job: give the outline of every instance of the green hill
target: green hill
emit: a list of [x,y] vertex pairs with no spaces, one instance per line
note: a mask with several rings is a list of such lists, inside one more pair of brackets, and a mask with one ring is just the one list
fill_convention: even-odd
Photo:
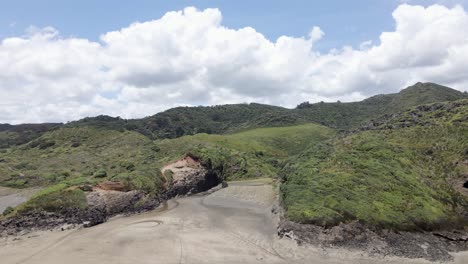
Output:
[[[268,127],[288,126],[309,123],[317,123],[333,128],[344,130],[355,128],[367,121],[383,115],[395,113],[418,105],[439,102],[468,98],[468,94],[457,91],[447,87],[431,83],[417,83],[396,94],[378,95],[359,102],[343,103],[318,103],[314,104],[302,103],[295,109],[290,109],[274,106],[253,103],[249,104],[236,104],[228,105],[189,107],[177,107],[145,118],[126,120],[119,117],[101,116],[86,118],[66,124],[65,127],[90,127],[110,129],[119,131],[128,130],[138,132],[152,139],[173,138],[200,133],[215,134],[227,134],[255,128]],[[23,144],[60,125],[61,124],[38,124],[36,125],[28,125],[10,126],[6,129],[0,128],[0,148]]]
[[289,156],[298,154],[302,151],[304,147],[321,142],[332,137],[335,133],[332,129],[322,126],[314,124],[307,124],[296,126],[284,127],[262,128],[250,130],[243,132],[227,135],[217,135],[199,134],[192,136],[186,136],[175,139],[166,139],[158,142],[161,151],[157,154],[157,158],[163,163],[179,158],[187,153],[191,153],[200,158],[222,174],[225,178],[229,180],[264,177],[276,177],[284,162]]
[[297,157],[293,157],[281,173],[285,179],[281,189],[288,217],[295,221],[330,226],[343,222],[358,220],[370,225],[398,229],[431,229],[459,227],[468,224],[468,198],[457,191],[461,189],[468,173],[468,99],[459,101],[421,106],[394,116],[370,128],[366,127],[361,131],[318,144],[308,149]]
[[[468,201],[459,191],[468,172],[468,99],[466,94],[439,85],[419,83],[396,94],[374,96],[361,102],[301,104],[295,109],[256,104],[242,104],[206,107],[179,107],[142,119],[127,120],[117,117],[101,116],[83,119],[65,124],[22,125],[16,126],[0,125],[0,143],[3,147],[0,152],[0,185],[17,188],[40,186],[46,188],[33,200],[42,206],[53,201],[55,209],[83,201],[83,195],[74,196],[61,205],[61,193],[68,188],[110,180],[122,181],[128,189],[140,190],[152,196],[164,192],[171,175],[162,175],[159,168],[188,154],[200,158],[203,164],[229,180],[282,176],[281,191],[282,201],[289,218],[298,222],[330,226],[343,222],[358,220],[372,226],[400,229],[435,229],[466,225]],[[33,202],[28,208],[35,208]]]
[[431,83],[418,83],[395,94],[380,95],[374,96],[359,102],[343,103],[321,103],[311,104],[305,103],[301,104],[294,110],[298,115],[302,116],[311,122],[315,122],[327,126],[344,130],[357,127],[365,121],[387,114],[396,113],[418,105],[457,100],[465,98],[468,98],[468,94],[443,86]]
[[261,127],[286,126],[308,123],[312,122],[339,129],[349,129],[358,126],[365,121],[387,114],[395,113],[418,105],[438,102],[451,101],[468,98],[468,94],[443,86],[431,83],[418,83],[395,94],[381,95],[375,96],[359,102],[345,103],[331,103],[301,104],[295,109],[288,109],[280,107],[258,104],[241,104],[206,107],[180,107],[171,109],[146,118],[135,120],[128,120],[127,129],[138,131],[146,135],[152,135],[156,138],[173,138],[200,133],[217,134],[223,134]]
[[7,148],[11,146],[20,145],[28,142],[32,140],[37,138],[46,132],[57,128],[63,124],[57,123],[45,123],[43,124],[24,124],[18,125],[0,124],[0,149]]
[[276,171],[273,167],[290,155],[297,154],[302,150],[303,146],[329,138],[334,133],[331,129],[317,125],[309,124],[300,126],[257,129],[230,135],[216,135],[200,134],[178,138],[153,141],[137,132],[88,127],[71,128],[65,127],[46,133],[39,138],[21,146],[10,148],[6,153],[0,154],[0,185],[14,187],[46,186],[63,182],[70,182],[74,184],[100,181],[106,179],[119,179],[144,175],[156,178],[162,176],[157,173],[162,166],[189,153],[198,155],[207,162],[215,162],[215,160],[227,170],[235,170],[228,166],[235,166],[239,167],[236,172],[224,176],[239,178],[267,176],[274,176]]
[[145,181],[145,188],[155,192],[161,183],[158,173],[158,166],[154,162],[154,154],[152,141],[139,133],[128,131],[121,132],[113,130],[88,127],[72,128],[64,127],[44,134],[40,137],[26,144],[8,149],[6,153],[0,155],[0,184],[4,186],[21,188],[35,186],[47,186],[59,183],[66,183],[72,185],[87,183],[91,183],[112,177],[128,178],[130,184],[138,185],[137,181]]
[[159,171],[165,164],[175,161],[188,154],[198,157],[207,167],[215,171],[225,179],[229,180],[262,177],[276,177],[286,157],[299,153],[305,146],[329,139],[334,133],[332,129],[313,124],[299,126],[256,129],[229,135],[211,135],[205,134],[153,141],[137,132],[91,127],[63,127],[47,133],[27,144],[10,148],[4,153],[0,153],[0,186],[19,188],[39,186],[47,188],[34,198],[34,203],[27,203],[28,210],[34,210],[36,205],[42,208],[60,208],[64,206],[81,207],[70,203],[83,201],[80,199],[63,200],[67,204],[61,204],[62,200],[58,199],[65,189],[86,184],[92,185],[109,180],[122,182],[131,190],[139,190],[150,195],[160,194],[165,191],[170,175],[164,175]]

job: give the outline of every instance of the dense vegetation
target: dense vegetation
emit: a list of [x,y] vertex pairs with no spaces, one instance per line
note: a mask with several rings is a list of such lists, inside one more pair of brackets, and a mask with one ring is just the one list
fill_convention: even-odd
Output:
[[173,138],[200,133],[215,134],[223,134],[236,132],[254,128],[298,125],[312,122],[339,129],[348,129],[356,127],[365,121],[387,114],[395,113],[408,108],[423,104],[468,98],[468,95],[446,87],[430,83],[419,83],[396,94],[382,95],[375,96],[360,102],[346,103],[318,103],[314,104],[302,103],[295,109],[288,109],[280,107],[258,104],[238,104],[203,107],[178,107],[141,119],[127,120],[105,116],[100,116],[93,118],[88,118],[68,124],[69,127],[91,126],[117,130],[125,129],[136,131],[153,139],[160,138]]
[[306,122],[299,116],[287,109],[279,107],[252,103],[250,104],[239,104],[203,107],[182,107],[174,108],[169,110],[141,120],[137,120],[129,121],[140,131],[146,131],[146,133],[152,133],[159,138],[174,138],[186,135],[191,135],[199,133],[216,134],[222,134],[249,129],[261,127],[288,126]]
[[338,102],[334,103],[317,103],[315,104],[303,103],[298,106],[295,112],[302,116],[306,117],[308,121],[325,125],[331,127],[345,130],[358,127],[362,123],[368,120],[380,117],[381,115],[396,113],[409,108],[420,105],[438,102],[451,101],[468,98],[468,94],[457,91],[447,87],[431,83],[418,83],[395,94],[380,95],[374,96],[359,102],[343,103]]
[[291,161],[283,170],[284,183],[282,187],[283,200],[289,217],[296,221],[330,226],[344,221],[359,220],[370,225],[400,229],[433,228],[450,228],[467,224],[468,199],[456,191],[453,185],[459,183],[468,173],[468,99],[449,103],[440,103],[416,108],[397,115],[377,125],[374,129],[355,133],[313,146]]
[[7,148],[11,146],[20,145],[28,142],[39,137],[46,132],[55,129],[62,125],[58,123],[45,123],[43,124],[24,124],[18,125],[0,124],[0,149]]

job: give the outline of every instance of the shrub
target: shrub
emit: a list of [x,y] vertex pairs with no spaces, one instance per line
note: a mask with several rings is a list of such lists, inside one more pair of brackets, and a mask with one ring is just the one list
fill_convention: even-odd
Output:
[[133,163],[129,161],[124,160],[119,163],[119,165],[123,168],[124,168],[128,171],[133,171],[135,170],[135,166],[134,163]]
[[13,208],[10,206],[6,208],[3,213],[3,216],[6,216],[12,213],[13,211],[14,213],[14,208]]
[[170,182],[171,182],[173,178],[173,174],[174,174],[172,170],[168,169],[170,170],[165,170],[163,173],[164,178]]
[[24,179],[17,179],[15,180],[10,180],[3,183],[4,186],[14,188],[24,188],[28,184],[28,180]]
[[106,170],[102,169],[99,169],[99,170],[95,172],[93,176],[97,178],[102,178],[107,177],[107,174]]
[[39,145],[39,149],[46,149],[55,145],[55,142],[53,141],[43,141],[45,142],[41,142]]
[[155,152],[159,152],[160,151],[160,147],[159,146],[155,144],[156,145],[151,146],[151,150]]
[[152,193],[154,194],[157,193],[162,185],[162,179],[160,171],[156,171],[156,173],[147,171],[135,171],[130,174],[129,181],[127,184],[133,189],[144,191],[144,192],[149,194]]
[[[71,210],[81,210],[87,208],[87,201],[84,192],[79,189],[68,189],[55,191],[51,188],[48,188],[47,192],[41,192],[38,196],[37,194],[27,202],[23,205],[18,208],[18,213],[23,213],[34,210],[43,210],[49,212],[65,212]],[[56,185],[55,189],[63,187],[63,185]]]

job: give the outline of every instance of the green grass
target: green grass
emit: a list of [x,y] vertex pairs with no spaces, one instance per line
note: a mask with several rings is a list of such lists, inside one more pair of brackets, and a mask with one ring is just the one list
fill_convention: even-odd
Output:
[[79,189],[62,189],[40,195],[36,195],[29,200],[24,204],[21,205],[17,208],[15,213],[21,214],[27,212],[34,210],[42,210],[48,212],[67,212],[79,210],[83,210],[87,208],[87,201],[84,192]]
[[[108,179],[129,179],[129,185],[140,185],[141,180],[154,181],[154,186],[144,189],[156,192],[162,185],[162,176],[159,170],[159,164],[155,159],[155,151],[151,148],[155,145],[150,139],[138,133],[127,131],[120,132],[115,130],[86,127],[78,128],[61,128],[47,133],[35,140],[23,145],[8,149],[8,152],[0,155],[3,160],[0,164],[0,185],[16,187],[47,186],[59,183],[67,183],[68,185],[91,184]],[[130,176],[140,178],[139,182],[135,182],[126,176]]]
[[265,177],[276,177],[276,176],[284,161],[288,156],[297,154],[306,146],[311,145],[329,138],[334,135],[333,130],[325,127],[313,124],[288,127],[264,128],[256,129],[229,135],[217,135],[199,134],[192,136],[185,136],[180,138],[163,140],[158,142],[160,150],[155,156],[163,163],[168,163],[179,158],[186,153],[190,153],[200,158],[206,163],[220,172],[228,180]]

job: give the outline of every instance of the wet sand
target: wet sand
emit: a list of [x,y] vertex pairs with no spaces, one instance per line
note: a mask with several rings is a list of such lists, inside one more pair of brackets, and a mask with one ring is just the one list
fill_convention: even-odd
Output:
[[[170,200],[155,211],[128,217],[117,217],[108,222],[91,228],[63,231],[42,232],[19,237],[10,237],[0,240],[0,263],[36,264],[43,263],[53,264],[122,263],[255,263],[420,263],[431,263],[424,260],[413,260],[389,257],[373,258],[364,256],[361,252],[353,252],[342,249],[322,249],[310,246],[299,246],[290,239],[277,237],[275,218],[271,213],[271,206],[275,199],[275,195],[271,185],[260,182],[230,183],[228,188],[222,189],[210,194]],[[468,253],[455,254],[456,263],[468,263]]]
[[20,204],[25,202],[31,197],[38,191],[40,190],[40,188],[20,189],[15,189],[11,188],[3,187],[0,186],[0,215],[8,206],[14,207]]

